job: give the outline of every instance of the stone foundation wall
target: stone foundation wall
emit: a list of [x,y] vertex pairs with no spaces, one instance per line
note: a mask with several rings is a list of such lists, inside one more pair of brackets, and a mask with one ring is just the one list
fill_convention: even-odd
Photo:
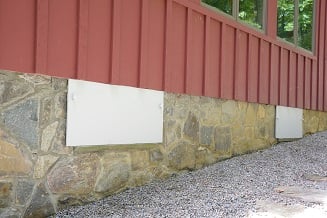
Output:
[[[164,142],[160,144],[151,144],[108,146],[70,147],[65,146],[65,132],[67,80],[43,76],[22,74],[5,71],[0,71],[0,217],[40,217],[50,215],[58,210],[68,206],[87,203],[121,191],[129,187],[139,186],[156,179],[162,179],[184,170],[194,170],[227,158],[237,155],[268,147],[276,142],[274,134],[275,107],[266,105],[183,95],[165,93],[164,124]],[[305,111],[305,126],[306,132],[325,129],[327,124],[315,126],[316,114]],[[327,117],[321,113],[318,117]]]

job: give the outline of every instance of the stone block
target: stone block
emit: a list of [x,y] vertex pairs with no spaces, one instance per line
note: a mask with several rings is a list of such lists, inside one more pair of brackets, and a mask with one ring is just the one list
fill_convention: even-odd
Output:
[[184,125],[183,132],[184,132],[184,136],[186,136],[192,140],[194,142],[198,142],[199,138],[199,122],[197,118],[194,114],[190,112],[186,121]]
[[98,172],[99,166],[99,157],[95,154],[82,154],[84,155],[63,157],[62,159],[58,161],[47,176],[47,181],[49,188],[52,193],[65,194],[87,194],[92,191],[95,183]]
[[52,87],[55,91],[60,90],[66,90],[68,85],[68,80],[66,79],[52,77],[51,80]]
[[148,151],[134,151],[132,152],[131,153],[131,159],[132,165],[131,163],[132,170],[137,170],[146,168],[149,164],[149,155]]
[[179,170],[188,169],[194,169],[195,167],[195,150],[194,146],[190,145],[186,142],[181,142],[175,146],[169,153],[168,155],[169,167]]
[[24,175],[28,174],[31,170],[32,168],[32,164],[31,160],[24,155],[23,152],[19,150],[16,146],[5,141],[0,128],[0,175],[3,174],[8,176],[9,175],[24,174]]
[[57,161],[59,157],[58,157],[51,155],[46,155],[42,156],[38,156],[38,158],[35,164],[34,169],[34,173],[33,177],[36,179],[43,178],[41,177],[45,176],[50,167]]
[[56,118],[59,119],[66,119],[67,100],[67,94],[66,92],[62,92],[62,93],[57,94],[54,99],[54,113]]
[[207,145],[212,145],[213,143],[213,138],[214,128],[211,126],[201,126],[200,131],[200,144]]
[[153,162],[157,162],[162,161],[164,157],[163,156],[162,151],[161,153],[160,149],[157,149],[150,152],[150,161]]
[[23,98],[32,93],[33,93],[34,89],[27,84],[19,81],[20,80],[11,80],[10,81],[8,77],[6,77],[2,80],[0,80],[0,105],[1,105],[9,104]]
[[0,217],[5,218],[20,218],[22,217],[21,213],[18,209],[10,207],[9,207],[2,209],[0,207]]
[[58,121],[55,122],[49,125],[44,129],[42,133],[41,146],[41,150],[45,152],[47,152],[51,146],[52,144],[53,139],[57,131],[58,123],[59,125]]
[[40,128],[42,128],[48,125],[51,119],[52,107],[52,98],[46,98],[41,101],[40,112]]
[[14,108],[4,111],[3,116],[4,124],[7,128],[11,130],[12,133],[16,135],[26,143],[28,144],[31,151],[37,151],[39,143],[38,124],[39,119],[38,114],[38,105],[39,105],[38,101],[34,99],[30,99],[15,106]]
[[113,153],[115,154],[107,153],[102,158],[102,165],[100,174],[98,178],[94,189],[96,192],[107,193],[113,193],[125,187],[129,179],[131,170],[130,158],[128,154],[120,153]]
[[228,100],[222,104],[222,113],[228,114],[231,115],[235,115],[237,114],[237,110],[238,108],[236,102],[232,100]]
[[0,180],[0,208],[4,208],[8,207],[11,203],[12,201],[11,197],[12,193],[12,188],[13,186],[11,182],[1,182]]
[[34,181],[25,179],[24,179],[17,181],[16,194],[16,204],[23,205],[25,205],[28,201],[30,198],[33,191],[34,185],[35,185]]
[[231,132],[230,127],[216,127],[215,132],[215,137],[214,135],[215,143],[215,149],[218,151],[226,152],[230,150],[231,144]]
[[52,205],[51,197],[43,184],[41,184],[36,187],[36,190],[33,195],[30,203],[25,212],[24,217],[28,218],[41,217],[46,217],[55,213],[55,209],[53,203]]

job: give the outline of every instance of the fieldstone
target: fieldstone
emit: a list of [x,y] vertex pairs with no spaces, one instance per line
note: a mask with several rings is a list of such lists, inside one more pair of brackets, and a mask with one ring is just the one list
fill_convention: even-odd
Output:
[[303,177],[307,180],[308,180],[316,182],[327,182],[327,176],[323,176],[315,174],[304,174]]
[[149,164],[149,155],[148,151],[133,151],[132,153],[131,151],[131,156],[132,170],[137,170],[146,168]]
[[129,179],[131,170],[131,167],[128,155],[122,154],[112,154],[108,153],[110,154],[105,154],[102,159],[102,164],[101,171],[95,186],[95,192],[100,192],[113,193],[125,187]]
[[25,212],[24,217],[28,218],[41,217],[46,217],[55,213],[55,209],[54,206],[51,201],[51,197],[43,184],[41,184],[36,187],[36,190],[33,195],[30,204],[27,208]]
[[232,100],[229,100],[225,102],[222,105],[222,112],[226,114],[233,115],[237,114],[237,107],[238,109],[236,102]]
[[12,183],[10,182],[0,182],[0,208],[4,208],[9,206],[12,200],[11,198],[12,190]]
[[321,203],[323,204],[327,203],[327,199],[326,198],[327,194],[327,190],[323,190],[306,188],[299,186],[280,186],[276,188],[275,187],[275,191],[287,197],[296,198],[300,199],[307,202],[317,203]]
[[253,104],[249,104],[246,111],[245,122],[246,126],[247,125],[253,126],[255,124],[256,118],[256,110],[254,105]]
[[161,149],[156,149],[158,150],[154,150],[150,152],[150,161],[154,162],[158,162],[163,160],[163,155],[161,151],[159,150]]
[[9,175],[14,174],[12,175],[19,174],[27,174],[31,171],[32,167],[32,162],[25,156],[23,154],[16,146],[5,141],[4,141],[0,129],[0,175],[3,174],[8,176]]
[[68,85],[68,80],[66,79],[52,77],[51,80],[52,88],[55,90],[66,90]]
[[41,150],[45,152],[47,152],[51,146],[52,144],[53,139],[56,133],[59,122],[57,121],[48,126],[43,130],[41,144]]
[[61,119],[63,118],[64,120],[66,117],[67,99],[67,94],[65,91],[64,93],[60,93],[55,96],[54,101],[54,113],[56,118]]
[[213,127],[209,126],[202,126],[200,129],[200,144],[207,145],[212,145],[213,143]]
[[221,151],[225,152],[229,150],[231,146],[231,134],[230,127],[216,127],[215,132],[215,137],[214,135],[215,141],[215,148],[217,151]]
[[46,126],[47,126],[50,121],[51,117],[52,102],[52,98],[46,98],[41,101],[40,114],[40,127],[42,128]]
[[35,86],[44,85],[50,84],[51,80],[51,77],[50,76],[36,75],[23,74],[19,76],[21,78],[25,80],[30,83],[31,83]]
[[33,177],[38,179],[43,177],[47,172],[52,165],[57,161],[59,157],[58,157],[51,155],[46,155],[42,156],[39,156],[35,164],[34,169],[34,173]]
[[7,81],[5,80],[0,80],[0,105],[2,105],[13,102],[17,100],[22,99],[33,92],[34,91],[33,88],[29,86],[25,83],[23,83],[18,80]]
[[260,105],[259,105],[258,109],[257,114],[258,119],[264,119],[266,115],[264,106]]
[[198,120],[196,116],[190,112],[186,121],[184,125],[184,130],[183,128],[184,135],[189,137],[190,138],[195,142],[198,141],[199,137],[199,124]]
[[168,155],[169,167],[180,170],[185,169],[194,169],[195,167],[195,150],[193,146],[191,145],[189,145],[185,142],[180,142],[179,144],[172,149],[172,151],[170,151]]
[[62,159],[55,165],[47,176],[47,180],[49,188],[52,193],[65,194],[87,194],[92,191],[94,186],[98,171],[99,157],[95,154],[83,154],[83,155],[66,157]]
[[28,200],[29,199],[30,199],[35,184],[34,181],[28,180],[20,180],[17,182],[16,193],[16,204],[23,205],[25,205]]
[[53,139],[51,151],[58,154],[62,155],[63,154],[71,154],[73,150],[73,147],[69,146],[66,146],[66,124],[65,120],[62,120],[59,124],[54,138]]
[[21,213],[18,209],[10,207],[9,207],[2,209],[0,207],[0,217],[5,218],[20,218],[22,217]]
[[3,115],[4,121],[4,125],[14,133],[25,142],[29,145],[31,151],[36,151],[38,147],[39,136],[38,133],[38,100],[31,99],[17,105],[12,109],[4,111]]

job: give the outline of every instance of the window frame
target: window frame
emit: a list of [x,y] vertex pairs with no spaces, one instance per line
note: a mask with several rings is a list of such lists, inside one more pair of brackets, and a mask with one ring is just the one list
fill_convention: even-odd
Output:
[[[298,43],[298,35],[299,23],[298,19],[299,15],[299,1],[301,0],[294,0],[294,26],[293,33],[294,41],[293,43],[288,41],[285,39],[278,36],[278,32],[276,30],[276,39],[280,41],[296,48],[304,52],[307,52],[313,55],[315,54],[316,50],[316,44],[315,46],[316,40],[316,11],[317,1],[315,0],[313,0],[313,14],[312,31],[311,50],[309,50],[300,46]],[[277,12],[278,10],[278,3],[277,5]],[[278,23],[275,24],[278,26]]]
[[246,22],[239,18],[239,1],[241,0],[232,0],[232,14],[225,13],[225,12],[200,0],[202,5],[203,5],[218,12],[218,13],[233,19],[238,22],[250,28],[262,33],[266,33],[267,29],[267,1],[269,0],[262,0],[263,2],[263,11],[262,24],[262,28],[258,28]]

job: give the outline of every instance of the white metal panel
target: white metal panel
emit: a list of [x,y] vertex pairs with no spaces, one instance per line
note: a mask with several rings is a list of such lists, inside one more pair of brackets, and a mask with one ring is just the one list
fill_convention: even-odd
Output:
[[275,130],[276,138],[282,139],[301,138],[303,137],[303,130],[302,126],[303,118],[303,110],[298,108],[294,108],[281,106],[276,106],[276,126]]
[[117,144],[154,143],[162,143],[163,127],[163,99],[164,95],[162,91],[158,91],[122,86],[118,86],[70,79],[68,85],[67,108],[67,121],[66,142],[68,146],[94,145]]

